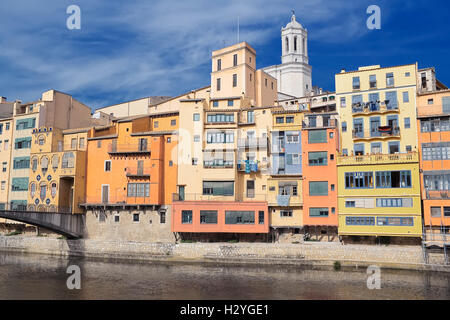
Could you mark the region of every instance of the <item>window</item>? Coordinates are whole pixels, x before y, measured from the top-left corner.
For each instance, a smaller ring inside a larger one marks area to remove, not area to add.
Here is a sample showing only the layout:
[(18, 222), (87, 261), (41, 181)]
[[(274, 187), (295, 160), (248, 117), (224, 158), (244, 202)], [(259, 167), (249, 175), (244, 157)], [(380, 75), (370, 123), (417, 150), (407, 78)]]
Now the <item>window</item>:
[(64, 153), (62, 159), (62, 168), (74, 168), (74, 154), (70, 152), (66, 153)]
[(15, 139), (15, 148), (16, 150), (21, 149), (26, 149), (31, 148), (31, 144), (32, 140), (31, 138), (17, 138), (19, 139)]
[(134, 213), (133, 216), (133, 222), (139, 222), (140, 220), (140, 215), (138, 213)]
[(328, 195), (328, 181), (321, 181), (319, 182), (309, 182), (309, 195), (312, 196), (324, 196)]
[(200, 114), (198, 113), (194, 113), (193, 116), (193, 121), (200, 121)]
[(176, 119), (172, 119), (171, 122), (171, 126), (175, 126), (176, 124)]
[(427, 105), (433, 105), (434, 103), (434, 99), (428, 99), (427, 103), (429, 104)]
[(431, 191), (446, 191), (450, 190), (450, 171), (432, 171), (430, 172), (425, 172), (424, 175), (424, 182), (425, 188)]
[(51, 185), (51, 195), (54, 199), (57, 193), (57, 185), (54, 181)]
[(341, 97), (340, 100), (340, 105), (342, 108), (346, 107), (346, 99), (345, 97)]
[(406, 72), (405, 75), (405, 77), (410, 77), (410, 72)]
[(266, 77), (265, 79), (265, 87), (267, 87), (268, 83), (268, 81)]
[(12, 183), (11, 190), (14, 191), (27, 191), (28, 189), (29, 178), (12, 178)]
[(192, 224), (192, 217), (193, 215), (192, 210), (182, 210), (182, 224)]
[[(72, 138), (71, 141), (71, 149), (76, 149), (77, 145), (77, 140), (76, 138)], [(41, 144), (41, 142), (38, 143)]]
[(31, 129), (35, 127), (36, 119), (34, 118), (28, 118), (30, 119), (26, 119), (18, 120), (16, 123), (16, 130), (22, 130)]
[(450, 207), (443, 207), (444, 211), (443, 209), (444, 213), (444, 217), (450, 217)]
[(166, 139), (167, 143), (171, 143), (171, 137), (167, 137), (167, 141)]
[(9, 144), (9, 140), (4, 140), (4, 150), (8, 150)]
[(409, 92), (405, 91), (407, 92), (403, 92), (403, 101), (404, 103), (408, 103), (409, 101)]
[(408, 117), (406, 118), (404, 118), (404, 125), (405, 129), (409, 129), (410, 127), (410, 118)]
[(411, 188), (411, 171), (380, 171), (376, 173), (376, 184), (377, 188)]
[(343, 156), (348, 156), (348, 149), (344, 148), (342, 151)]
[(299, 134), (297, 133), (287, 133), (286, 136), (286, 141), (288, 144), (299, 143)]
[(159, 126), (159, 121), (154, 121), (154, 128), (158, 128)]
[(197, 165), (198, 163), (198, 158), (192, 158), (192, 165)]
[(291, 210), (280, 210), (280, 216), (281, 218), (292, 217), (293, 215), (293, 211)]
[(309, 130), (308, 133), (308, 143), (326, 143), (327, 141), (327, 131), (325, 130)]
[(299, 165), (301, 163), (301, 159), (300, 154), (286, 154), (286, 161), (287, 165)]
[(225, 224), (254, 224), (255, 222), (255, 212), (253, 211), (225, 211)]
[(165, 211), (161, 211), (160, 214), (160, 224), (165, 224), (166, 222), (166, 213)]
[(431, 207), (431, 217), (441, 217), (441, 207)]
[(377, 84), (376, 75), (371, 75), (369, 76), (370, 88), (372, 89), (377, 87)]
[(204, 181), (203, 184), (203, 195), (224, 196), (233, 196), (234, 194), (234, 181)]
[(229, 107), (234, 106), (234, 100), (228, 100), (228, 105)]
[(353, 208), (356, 207), (356, 202), (354, 201), (345, 201), (345, 207), (349, 208)]
[(310, 166), (326, 166), (327, 164), (327, 152), (309, 152), (308, 155), (308, 162)]
[(378, 217), (377, 220), (377, 225), (380, 226), (413, 226), (413, 218), (411, 217)]
[(218, 59), (217, 62), (217, 71), (220, 71), (221, 69), (221, 61), (222, 63), (221, 59)]
[(238, 60), (238, 56), (239, 55), (235, 54), (233, 56), (233, 66), (237, 66)]
[[(97, 148), (101, 148), (101, 144), (102, 146), (101, 141), (102, 140), (98, 140), (97, 143)], [(62, 149), (61, 150), (62, 152)]]
[(217, 91), (220, 91), (221, 89), (221, 78), (218, 78), (217, 81)]
[(128, 183), (127, 188), (127, 196), (130, 197), (149, 197), (149, 193), (150, 185), (149, 183)]
[(215, 143), (234, 143), (234, 133), (232, 132), (224, 132), (210, 131), (208, 132), (207, 133), (207, 142), (208, 144)]
[(335, 189), (335, 185), (333, 184), (332, 183), (330, 187), (331, 191), (334, 191)]
[(5, 128), (5, 129), (7, 132), (10, 128), (10, 123), (8, 123), (10, 122), (6, 123)]
[(119, 223), (120, 221), (120, 215), (116, 214), (114, 217), (114, 221), (115, 223)]
[(258, 218), (259, 224), (264, 224), (265, 222), (264, 223), (265, 219), (265, 212), (263, 211), (259, 211), (259, 215)]
[(7, 170), (7, 162), (3, 162), (2, 165), (2, 172), (6, 172)]
[(28, 169), (30, 166), (30, 158), (28, 157), (16, 157), (18, 158), (14, 158), (13, 163), (13, 169)]
[(329, 138), (332, 139), (334, 138), (334, 132), (330, 132), (329, 134)]
[(219, 102), (216, 100), (214, 101), (213, 102), (213, 107), (218, 107), (219, 106)]
[(309, 216), (312, 217), (328, 217), (329, 213), (329, 209), (327, 208), (309, 208)]
[(79, 148), (81, 149), (85, 147), (85, 138), (83, 137), (82, 136), (79, 140)]
[(281, 124), (284, 123), (284, 117), (276, 117), (276, 122), (277, 124)]
[(290, 116), (286, 117), (286, 123), (294, 123), (294, 117), (293, 116)]
[(231, 81), (233, 81), (232, 85), (234, 86), (232, 87), (237, 87), (237, 74), (233, 74), (233, 80)]
[(194, 142), (200, 142), (200, 135), (194, 135)]
[(342, 122), (342, 132), (347, 132), (347, 123), (346, 122)]
[(376, 201), (376, 206), (379, 207), (413, 207), (413, 199), (411, 198), (377, 198)]
[(348, 189), (358, 189), (373, 188), (373, 172), (346, 172), (345, 175), (345, 188)]
[(375, 225), (375, 218), (373, 217), (355, 217), (351, 216), (353, 217), (346, 217), (346, 225)]
[(405, 147), (406, 151), (407, 152), (412, 152), (412, 146), (410, 145), (408, 145)]
[(111, 162), (110, 160), (106, 160), (104, 164), (104, 171), (106, 172), (110, 172), (111, 170)]
[(353, 77), (353, 89), (356, 90), (360, 89), (360, 77)]
[(200, 213), (200, 223), (203, 224), (217, 224), (217, 219), (218, 211), (214, 210), (201, 210)]
[(394, 74), (392, 73), (387, 73), (386, 76), (386, 86), (390, 87), (394, 86)]

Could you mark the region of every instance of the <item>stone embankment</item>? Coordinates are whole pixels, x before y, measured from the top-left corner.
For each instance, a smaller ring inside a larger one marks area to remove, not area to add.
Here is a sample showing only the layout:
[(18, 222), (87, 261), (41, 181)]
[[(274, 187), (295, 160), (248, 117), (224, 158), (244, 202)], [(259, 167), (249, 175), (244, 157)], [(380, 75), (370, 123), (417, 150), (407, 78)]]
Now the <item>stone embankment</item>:
[(420, 246), (371, 245), (344, 245), (337, 243), (306, 242), (301, 244), (265, 243), (160, 243), (90, 240), (66, 240), (43, 237), (0, 236), (0, 251), (47, 254), (53, 255), (116, 259), (144, 260), (149, 261), (216, 263), (291, 265), (332, 268), (337, 260), (342, 267), (362, 267), (374, 265), (384, 268), (422, 270), (445, 271), (450, 272), (450, 266), (444, 266), (444, 259), (443, 254), (436, 254), (430, 255), (429, 264), (424, 264), (422, 249)]

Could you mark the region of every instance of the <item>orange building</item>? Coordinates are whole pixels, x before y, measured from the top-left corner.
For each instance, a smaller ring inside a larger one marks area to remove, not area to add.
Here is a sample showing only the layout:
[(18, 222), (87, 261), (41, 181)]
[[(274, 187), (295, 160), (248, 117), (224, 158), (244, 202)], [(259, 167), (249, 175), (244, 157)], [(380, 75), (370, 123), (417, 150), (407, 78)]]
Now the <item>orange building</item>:
[(419, 143), (420, 161), (424, 222), (426, 233), (448, 233), (450, 224), (450, 90), (446, 90), (429, 92), (418, 95), (417, 102), (417, 113), (419, 133)]
[(306, 114), (304, 120), (302, 130), (302, 150), (303, 154), (302, 158), (303, 178), (303, 220), (304, 232), (317, 239), (327, 236), (327, 240), (336, 239), (338, 222), (337, 201), (337, 169), (336, 158), (339, 148), (339, 138), (337, 120), (338, 116), (337, 113), (321, 113), (319, 114)]
[(87, 186), (85, 207), (87, 211), (87, 233), (90, 238), (121, 238), (125, 240), (144, 240), (155, 241), (173, 240), (170, 230), (170, 221), (172, 194), (176, 192), (177, 176), (177, 154), (179, 117), (177, 112), (123, 118), (116, 120), (112, 126), (94, 128), (91, 136), (88, 140)]

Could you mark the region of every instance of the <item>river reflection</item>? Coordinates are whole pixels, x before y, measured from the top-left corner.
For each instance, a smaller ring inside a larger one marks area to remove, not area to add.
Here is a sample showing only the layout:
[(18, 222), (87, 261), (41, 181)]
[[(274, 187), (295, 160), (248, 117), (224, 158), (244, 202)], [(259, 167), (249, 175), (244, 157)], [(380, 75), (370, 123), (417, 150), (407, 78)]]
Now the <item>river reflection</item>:
[[(381, 290), (369, 290), (366, 285), (367, 277), (364, 269), (352, 271), (324, 271), (290, 267), (219, 266), (191, 264), (173, 264), (142, 262), (131, 262), (74, 258), (67, 258), (39, 255), (0, 253), (0, 299), (179, 299), (183, 300), (198, 299), (236, 299), (240, 300), (265, 299), (450, 299), (450, 274), (381, 270)], [(67, 277), (66, 270), (69, 265), (79, 265), (82, 275), (82, 290), (68, 290), (66, 284)]]

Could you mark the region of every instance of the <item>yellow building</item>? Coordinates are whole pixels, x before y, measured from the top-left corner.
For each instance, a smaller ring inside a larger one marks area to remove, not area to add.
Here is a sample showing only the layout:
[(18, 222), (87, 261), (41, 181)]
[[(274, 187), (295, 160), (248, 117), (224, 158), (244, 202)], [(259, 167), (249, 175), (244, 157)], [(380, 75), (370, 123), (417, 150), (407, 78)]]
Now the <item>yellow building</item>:
[(419, 162), (417, 151), (416, 98), (417, 72), (417, 64), (384, 68), (377, 66), (362, 67), (355, 71), (343, 71), (336, 75), (336, 101), (341, 123), (340, 131), (341, 143), (341, 154), (338, 159), (338, 187), (339, 235), (382, 236), (398, 236), (421, 237), (422, 225), (420, 195)]
[(78, 205), (85, 202), (86, 157), (87, 138), (90, 136), (90, 128), (61, 130), (53, 127), (41, 127), (33, 130), (32, 135), (30, 159), (30, 173), (28, 191), (28, 209), (32, 210), (54, 212), (59, 212), (82, 213), (83, 211)]

